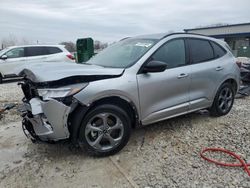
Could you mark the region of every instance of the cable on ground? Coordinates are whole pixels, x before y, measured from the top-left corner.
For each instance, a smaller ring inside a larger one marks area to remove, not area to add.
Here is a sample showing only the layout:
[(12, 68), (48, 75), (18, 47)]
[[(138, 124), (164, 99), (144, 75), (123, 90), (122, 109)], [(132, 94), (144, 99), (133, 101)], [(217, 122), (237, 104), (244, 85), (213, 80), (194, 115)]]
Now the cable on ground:
[[(201, 151), (200, 156), (205, 160), (209, 162), (213, 163), (217, 165), (229, 167), (243, 167), (246, 172), (247, 172), (248, 176), (250, 176), (250, 169), (248, 168), (250, 165), (250, 163), (246, 163), (240, 156), (231, 151), (221, 148), (205, 148), (205, 149)], [(207, 152), (221, 152), (227, 154), (236, 159), (240, 162), (238, 163), (228, 163), (222, 162), (212, 159), (209, 158), (204, 155)]]

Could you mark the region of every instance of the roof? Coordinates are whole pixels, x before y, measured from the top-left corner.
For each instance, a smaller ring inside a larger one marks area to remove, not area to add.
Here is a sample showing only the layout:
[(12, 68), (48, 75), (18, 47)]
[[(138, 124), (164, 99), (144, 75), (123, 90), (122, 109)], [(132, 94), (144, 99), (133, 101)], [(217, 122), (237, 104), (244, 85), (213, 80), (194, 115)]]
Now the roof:
[(197, 38), (201, 38), (209, 40), (216, 41), (216, 42), (221, 44), (224, 43), (222, 40), (219, 40), (213, 37), (206, 35), (199, 34), (195, 33), (177, 32), (172, 32), (174, 33), (163, 33), (147, 35), (137, 36), (133, 38), (149, 39), (153, 39), (160, 40), (167, 37), (174, 35), (179, 35), (178, 38), (181, 35), (183, 35), (183, 37), (190, 37)]
[(250, 27), (250, 22), (246, 23), (242, 23), (236, 24), (230, 24), (218, 26), (213, 26), (203, 27), (188, 29), (184, 29), (185, 33), (187, 31), (191, 31), (205, 29), (209, 29), (222, 28), (229, 27), (242, 26), (249, 25)]
[(44, 47), (42, 46), (49, 47), (62, 47), (65, 45), (55, 45), (43, 44), (45, 45), (41, 44), (37, 44), (33, 45), (22, 45), (10, 46), (9, 48), (24, 47)]
[(152, 39), (159, 39), (159, 40), (167, 37), (173, 35), (181, 35), (181, 34), (197, 36), (197, 35), (200, 36), (208, 37), (208, 36), (195, 33), (178, 32), (169, 33), (169, 32), (167, 33), (160, 33), (156, 34), (142, 35), (133, 37), (133, 38), (137, 38)]
[(135, 38), (142, 38), (157, 39), (162, 39), (163, 38), (168, 34), (170, 33), (158, 33), (157, 34), (153, 34), (143, 35), (133, 37)]

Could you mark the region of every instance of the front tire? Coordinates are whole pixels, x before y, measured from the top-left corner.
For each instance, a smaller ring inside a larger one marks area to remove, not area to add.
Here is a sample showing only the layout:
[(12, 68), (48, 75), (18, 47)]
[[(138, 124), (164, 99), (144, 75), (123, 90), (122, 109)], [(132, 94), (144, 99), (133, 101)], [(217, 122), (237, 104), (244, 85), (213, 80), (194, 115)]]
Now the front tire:
[(105, 156), (112, 155), (120, 151), (127, 143), (129, 139), (131, 130), (131, 121), (129, 117), (125, 111), (121, 108), (114, 105), (105, 104), (95, 107), (91, 110), (87, 114), (82, 122), (79, 133), (78, 139), (80, 147), (87, 151), (90, 154), (96, 156)]
[(218, 90), (214, 99), (214, 101), (212, 107), (209, 109), (211, 117), (212, 116), (217, 117), (225, 115), (229, 113), (232, 107), (234, 102), (235, 92), (233, 85), (229, 83), (223, 83)]

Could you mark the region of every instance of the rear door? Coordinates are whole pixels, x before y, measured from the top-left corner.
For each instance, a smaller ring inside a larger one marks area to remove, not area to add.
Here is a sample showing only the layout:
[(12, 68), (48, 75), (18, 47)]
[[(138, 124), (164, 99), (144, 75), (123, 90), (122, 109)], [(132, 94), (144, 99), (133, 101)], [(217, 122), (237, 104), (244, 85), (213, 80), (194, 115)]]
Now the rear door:
[(16, 47), (18, 48), (11, 49), (4, 54), (2, 54), (7, 56), (7, 59), (3, 60), (0, 61), (0, 71), (2, 75), (6, 76), (11, 75), (15, 75), (15, 70), (19, 67), (25, 64), (26, 57), (25, 59), (24, 54), (24, 48), (22, 47)]
[(25, 53), (26, 59), (26, 63), (30, 63), (43, 62), (47, 60), (48, 56), (47, 48), (43, 46), (31, 46), (29, 47), (25, 47)]
[(190, 109), (193, 110), (203, 108), (209, 106), (213, 100), (214, 94), (218, 86), (223, 78), (225, 67), (227, 65), (226, 61), (223, 61), (223, 56), (227, 53), (224, 49), (217, 44), (212, 41), (196, 38), (187, 38), (189, 49), (191, 68), (191, 74), (190, 97)]
[(169, 117), (184, 113), (188, 111), (189, 103), (189, 98), (188, 94), (190, 83), (190, 68), (187, 64), (185, 45), (184, 39), (175, 39), (167, 42), (156, 51), (147, 62), (152, 60), (156, 61), (160, 61), (166, 63), (168, 67), (164, 72), (152, 73), (139, 73), (137, 76), (141, 111), (142, 121), (143, 124), (147, 124), (151, 123), (168, 118)]

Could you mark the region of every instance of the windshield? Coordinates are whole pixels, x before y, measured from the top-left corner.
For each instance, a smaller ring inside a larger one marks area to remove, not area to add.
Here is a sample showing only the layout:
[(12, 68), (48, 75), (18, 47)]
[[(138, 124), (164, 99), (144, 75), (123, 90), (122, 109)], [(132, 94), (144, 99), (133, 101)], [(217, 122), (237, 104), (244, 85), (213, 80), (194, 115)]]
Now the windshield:
[(88, 61), (87, 60), (87, 64), (92, 64), (101, 66), (105, 67), (120, 68), (124, 68), (128, 67), (132, 65), (148, 51), (157, 41), (158, 40), (152, 39), (138, 39), (134, 38), (132, 39), (126, 39), (116, 43), (105, 49), (103, 51), (96, 55)]
[(8, 51), (10, 48), (8, 47), (6, 48), (5, 48), (1, 50), (0, 51), (0, 56), (4, 55), (4, 53)]

